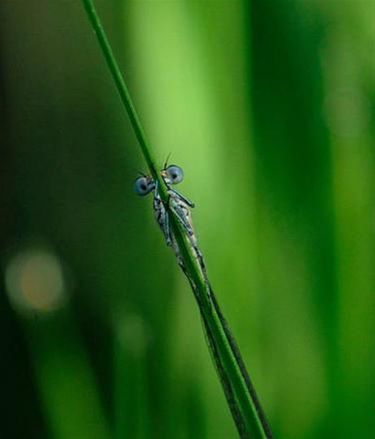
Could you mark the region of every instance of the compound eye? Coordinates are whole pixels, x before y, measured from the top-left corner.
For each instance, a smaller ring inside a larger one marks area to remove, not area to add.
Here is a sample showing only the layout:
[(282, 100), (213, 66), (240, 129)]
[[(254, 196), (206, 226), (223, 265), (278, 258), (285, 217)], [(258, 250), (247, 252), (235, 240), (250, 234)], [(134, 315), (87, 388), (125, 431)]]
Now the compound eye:
[(183, 180), (184, 176), (183, 170), (178, 166), (174, 165), (171, 165), (167, 167), (165, 171), (169, 180), (170, 184), (177, 184), (181, 182)]
[(138, 177), (134, 184), (134, 189), (137, 194), (143, 196), (147, 195), (154, 187), (153, 181), (145, 177)]

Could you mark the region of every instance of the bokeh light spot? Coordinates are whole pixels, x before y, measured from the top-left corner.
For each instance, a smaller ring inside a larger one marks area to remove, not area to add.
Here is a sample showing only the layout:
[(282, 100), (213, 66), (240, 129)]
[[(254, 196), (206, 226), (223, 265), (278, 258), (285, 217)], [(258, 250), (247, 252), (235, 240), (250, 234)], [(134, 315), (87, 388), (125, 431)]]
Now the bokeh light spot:
[(11, 303), (16, 312), (27, 313), (33, 312), (46, 313), (57, 310), (65, 303), (67, 298), (62, 265), (60, 259), (55, 255), (47, 250), (37, 249), (29, 249), (20, 252), (8, 262), (5, 272), (5, 279), (6, 289)]

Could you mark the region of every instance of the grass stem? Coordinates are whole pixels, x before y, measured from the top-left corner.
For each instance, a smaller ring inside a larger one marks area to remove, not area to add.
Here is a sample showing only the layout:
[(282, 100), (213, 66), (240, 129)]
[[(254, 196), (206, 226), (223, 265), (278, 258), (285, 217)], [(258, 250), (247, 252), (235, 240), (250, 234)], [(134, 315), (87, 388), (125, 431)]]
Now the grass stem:
[[(171, 226), (179, 247), (186, 268), (195, 286), (195, 293), (209, 341), (209, 347), (216, 360), (219, 376), (229, 403), (231, 411), (239, 433), (242, 438), (268, 439), (272, 437), (270, 430), (266, 422), (253, 388), (248, 386), (248, 375), (238, 349), (234, 342), (226, 322), (216, 300), (212, 301), (204, 278), (179, 223), (175, 217), (171, 214)], [(168, 196), (165, 185), (157, 169), (151, 146), (148, 141), (120, 69), (114, 55), (92, 0), (82, 0), (84, 8), (97, 38), (103, 54), (118, 91), (122, 102), (129, 117), (142, 152), (153, 179), (158, 182), (160, 195), (164, 203), (168, 204)]]

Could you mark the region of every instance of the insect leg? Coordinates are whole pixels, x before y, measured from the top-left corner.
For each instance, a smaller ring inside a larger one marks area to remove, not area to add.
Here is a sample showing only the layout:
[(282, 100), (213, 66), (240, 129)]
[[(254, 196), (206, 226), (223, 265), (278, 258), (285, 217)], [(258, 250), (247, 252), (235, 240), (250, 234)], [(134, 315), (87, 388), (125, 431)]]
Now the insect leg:
[(173, 193), (175, 196), (181, 200), (190, 207), (193, 208), (194, 208), (194, 203), (185, 197), (180, 193), (176, 190), (169, 187), (168, 186), (168, 191)]

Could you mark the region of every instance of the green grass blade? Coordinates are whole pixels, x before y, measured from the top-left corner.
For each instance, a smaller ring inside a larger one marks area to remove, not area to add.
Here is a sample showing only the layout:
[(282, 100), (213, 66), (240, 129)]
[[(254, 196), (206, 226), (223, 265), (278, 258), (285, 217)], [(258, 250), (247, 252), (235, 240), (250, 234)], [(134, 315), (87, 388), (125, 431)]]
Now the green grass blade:
[(272, 432), (264, 411), (261, 405), (254, 386), (251, 380), (247, 370), (240, 351), (236, 341), (223, 314), (214, 292), (210, 288), (210, 292), (215, 311), (219, 319), (226, 338), (229, 344), (238, 366), (251, 398), (257, 412), (257, 414), (268, 439), (272, 439)]
[(220, 355), (213, 337), (209, 327), (208, 326), (203, 313), (202, 314), (202, 321), (207, 341), (213, 362), (216, 368), (219, 378), (221, 382), (226, 399), (233, 418), (235, 421), (236, 426), (240, 437), (246, 437), (246, 431), (243, 418), (240, 409), (236, 400), (234, 392), (229, 378), (223, 365)]
[(150, 147), (137, 113), (122, 74), (113, 53), (112, 49), (102, 25), (93, 3), (91, 0), (82, 0), (84, 7), (93, 29), (96, 35), (109, 69), (114, 80), (122, 102), (125, 107), (145, 159), (152, 175), (155, 180), (161, 180), (155, 165), (155, 160), (152, 154), (152, 150)]
[[(234, 417), (238, 430), (245, 432), (240, 436), (251, 438), (271, 438), (270, 431), (264, 428), (264, 423), (260, 417), (258, 408), (259, 404), (257, 400), (249, 389), (243, 371), (243, 362), (239, 362), (236, 353), (233, 347), (232, 338), (228, 336), (227, 325), (219, 308), (213, 304), (210, 298), (210, 293), (197, 261), (183, 231), (175, 216), (171, 214), (171, 226), (176, 239), (187, 271), (195, 286), (195, 295), (199, 304), (208, 338), (211, 351), (217, 358), (216, 364), (220, 367), (218, 371), (222, 384), (227, 381), (231, 387), (229, 393), (233, 393), (233, 402), (232, 413), (239, 411), (240, 415)], [(123, 77), (92, 1), (88, 0), (82, 0), (85, 10), (93, 28), (123, 104), (129, 117), (142, 151), (144, 157), (152, 176), (159, 184), (160, 196), (167, 207), (168, 196), (165, 185), (157, 170), (151, 147), (146, 137)], [(228, 393), (228, 389), (224, 388), (224, 392)], [(243, 420), (243, 425), (237, 425)]]

